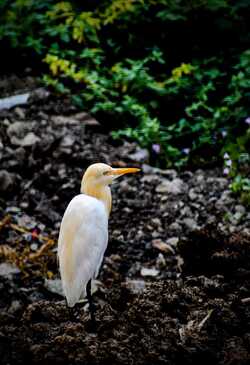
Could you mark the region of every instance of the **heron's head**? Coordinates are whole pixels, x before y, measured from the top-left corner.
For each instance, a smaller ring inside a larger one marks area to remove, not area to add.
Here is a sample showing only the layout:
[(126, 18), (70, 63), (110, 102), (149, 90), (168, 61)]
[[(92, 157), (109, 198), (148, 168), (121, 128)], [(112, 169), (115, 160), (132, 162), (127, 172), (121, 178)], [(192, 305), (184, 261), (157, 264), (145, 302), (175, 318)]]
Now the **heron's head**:
[(94, 186), (107, 186), (111, 184), (117, 178), (125, 174), (137, 172), (141, 170), (137, 168), (113, 168), (110, 166), (106, 164), (102, 163), (96, 163), (91, 165), (87, 168), (87, 169), (83, 177), (82, 182), (82, 190), (84, 190), (83, 188), (86, 184)]

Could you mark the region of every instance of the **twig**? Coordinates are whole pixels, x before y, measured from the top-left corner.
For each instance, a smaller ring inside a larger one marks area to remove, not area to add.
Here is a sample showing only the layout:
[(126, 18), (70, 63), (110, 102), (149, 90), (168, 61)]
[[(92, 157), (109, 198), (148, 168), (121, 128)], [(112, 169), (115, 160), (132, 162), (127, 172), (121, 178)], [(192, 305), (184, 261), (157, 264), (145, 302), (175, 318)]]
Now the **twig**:
[(5, 245), (0, 245), (0, 257), (2, 257), (12, 261), (12, 260), (16, 260), (17, 256), (16, 251), (8, 245), (7, 244)]
[(28, 256), (28, 260), (31, 261), (32, 261), (40, 257), (45, 254), (45, 253), (50, 247), (54, 246), (55, 242), (55, 240), (51, 239), (47, 239), (47, 242), (44, 243), (37, 252), (33, 253)]
[[(9, 226), (13, 229), (19, 232), (24, 233), (28, 233), (32, 234), (32, 232), (30, 232), (30, 230), (25, 227), (22, 227), (16, 224), (10, 223)], [(38, 240), (46, 242), (51, 241), (52, 239), (47, 237), (40, 234), (38, 234), (37, 233), (36, 238), (38, 238)]]
[(0, 221), (0, 232), (2, 228), (10, 222), (11, 218), (11, 217), (12, 216), (8, 215), (4, 217), (2, 221)]
[(213, 309), (212, 309), (208, 311), (208, 313), (198, 325), (198, 327), (197, 325), (199, 331), (200, 331), (202, 327), (203, 327), (206, 322), (210, 317), (213, 311)]
[[(27, 255), (24, 261), (33, 261), (45, 254), (48, 249), (52, 247), (56, 242), (54, 239), (44, 236), (40, 234), (37, 234), (36, 237), (39, 241), (44, 242), (37, 252), (33, 253)], [(7, 225), (12, 229), (18, 232), (23, 233), (28, 233), (32, 235), (32, 233), (28, 228), (20, 226), (16, 224), (12, 223), (10, 223), (11, 217), (12, 216), (8, 215), (0, 222), (0, 229), (6, 225)], [(10, 246), (7, 250), (8, 245), (6, 245), (1, 249), (0, 254), (1, 254), (6, 257), (10, 257), (10, 253), (15, 254), (15, 250), (11, 249)]]

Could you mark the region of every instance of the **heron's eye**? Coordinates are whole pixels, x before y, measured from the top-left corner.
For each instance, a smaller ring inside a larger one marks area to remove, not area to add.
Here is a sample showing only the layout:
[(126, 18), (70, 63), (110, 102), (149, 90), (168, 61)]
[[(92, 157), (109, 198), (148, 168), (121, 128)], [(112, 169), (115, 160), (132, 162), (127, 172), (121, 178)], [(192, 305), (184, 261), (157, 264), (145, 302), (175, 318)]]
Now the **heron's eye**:
[(106, 171), (105, 172), (104, 170), (103, 175), (106, 176), (110, 174), (110, 171), (108, 170)]

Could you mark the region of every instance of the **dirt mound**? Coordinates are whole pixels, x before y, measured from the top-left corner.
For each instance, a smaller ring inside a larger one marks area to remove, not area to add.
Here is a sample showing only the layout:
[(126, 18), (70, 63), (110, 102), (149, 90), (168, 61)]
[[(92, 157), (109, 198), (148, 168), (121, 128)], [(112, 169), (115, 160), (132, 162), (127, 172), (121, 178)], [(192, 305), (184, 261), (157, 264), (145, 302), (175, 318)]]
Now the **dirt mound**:
[(39, 301), (28, 306), (18, 320), (11, 317), (5, 317), (5, 323), (1, 331), (1, 341), (4, 345), (0, 353), (4, 363), (25, 363), (28, 358), (32, 364), (78, 364), (82, 363), (95, 364), (132, 364), (136, 360), (136, 364), (174, 364), (178, 362), (190, 364), (199, 364), (207, 361), (220, 364), (247, 364), (250, 359), (249, 354), (249, 329), (248, 325), (250, 318), (249, 304), (241, 296), (245, 293), (242, 289), (237, 293), (232, 294), (232, 289), (219, 275), (209, 279), (203, 276), (183, 280), (148, 283), (145, 292), (139, 296), (124, 292), (119, 285), (113, 287), (106, 295), (105, 305), (98, 304), (97, 316), (98, 326), (97, 333), (89, 333), (89, 315), (81, 308), (79, 316), (74, 322), (63, 302)]
[(250, 260), (249, 239), (249, 235), (237, 232), (227, 236), (221, 232), (214, 226), (208, 226), (200, 230), (193, 232), (186, 240), (179, 245), (180, 254), (184, 259), (184, 264), (183, 271), (188, 274), (201, 274), (205, 275), (220, 274), (224, 275), (229, 278), (244, 277), (250, 276)]

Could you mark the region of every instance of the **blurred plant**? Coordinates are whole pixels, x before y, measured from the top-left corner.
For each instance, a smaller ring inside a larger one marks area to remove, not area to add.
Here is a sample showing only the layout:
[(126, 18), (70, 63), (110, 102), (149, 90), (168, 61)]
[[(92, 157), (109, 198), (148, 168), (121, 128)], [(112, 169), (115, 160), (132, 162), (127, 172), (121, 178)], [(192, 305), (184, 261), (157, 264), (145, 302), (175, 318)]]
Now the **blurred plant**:
[(230, 185), (232, 192), (238, 195), (243, 204), (250, 206), (250, 156), (248, 152), (250, 145), (250, 128), (248, 128), (245, 135), (237, 138), (235, 143), (229, 143), (225, 148), (226, 152), (224, 154), (224, 174), (229, 176), (232, 178), (232, 182)]
[[(96, 115), (100, 122), (109, 126), (115, 138), (129, 138), (137, 141), (155, 155), (164, 166), (174, 164), (178, 166), (188, 163), (209, 164), (223, 155), (226, 150), (234, 162), (238, 159), (232, 156), (232, 146), (241, 144), (241, 153), (247, 152), (248, 142), (240, 143), (238, 138), (245, 138), (250, 114), (250, 73), (249, 24), (246, 13), (248, 2), (244, 0), (234, 3), (223, 0), (193, 1), (180, 0), (176, 1), (162, 0), (117, 0), (97, 2), (61, 1), (47, 0), (40, 2), (29, 0), (2, 0), (0, 4), (0, 40), (6, 41), (16, 48), (31, 56), (36, 53), (48, 69), (42, 80), (58, 92), (71, 95), (74, 103)], [(159, 153), (155, 153), (154, 148), (159, 145)], [(209, 38), (207, 31), (209, 26)]]

